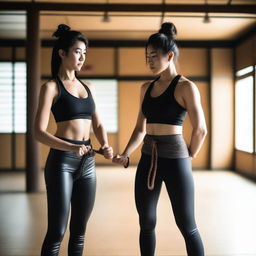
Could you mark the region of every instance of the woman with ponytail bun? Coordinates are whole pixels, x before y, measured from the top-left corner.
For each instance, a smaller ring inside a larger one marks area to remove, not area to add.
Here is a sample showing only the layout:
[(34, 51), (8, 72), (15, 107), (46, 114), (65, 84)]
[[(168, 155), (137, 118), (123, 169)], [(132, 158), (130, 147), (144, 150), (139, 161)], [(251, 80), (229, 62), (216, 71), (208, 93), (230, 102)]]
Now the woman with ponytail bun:
[(70, 31), (70, 27), (64, 24), (60, 24), (58, 27), (58, 28), (53, 34), (54, 37), (58, 38), (63, 37), (66, 32)]
[[(146, 55), (147, 63), (152, 73), (157, 76), (155, 80), (144, 83), (141, 88), (140, 105), (137, 122), (130, 139), (123, 153), (114, 157), (112, 161), (122, 165), (126, 165), (130, 155), (143, 141), (143, 145), (141, 150), (142, 154), (137, 169), (135, 181), (135, 198), (137, 210), (139, 215), (140, 233), (139, 241), (140, 245), (141, 256), (154, 256), (156, 239), (155, 237), (156, 215), (156, 209), (158, 200), (161, 190), (162, 183), (165, 183), (172, 207), (176, 223), (184, 238), (188, 256), (204, 256), (204, 248), (196, 223), (194, 213), (194, 185), (191, 164), (191, 160), (196, 157), (201, 148), (207, 132), (206, 124), (203, 111), (201, 104), (199, 91), (196, 85), (187, 78), (177, 73), (175, 65), (179, 52), (176, 42), (177, 29), (173, 23), (167, 22), (163, 23), (158, 33), (152, 34), (148, 39), (146, 46)], [(182, 134), (182, 126), (187, 113), (188, 113), (193, 129), (189, 144), (188, 146), (184, 140)]]
[(174, 24), (172, 23), (171, 23), (165, 22), (167, 23), (163, 23), (159, 31), (159, 33), (164, 34), (170, 38), (172, 40), (174, 40), (175, 39), (177, 34), (177, 30)]
[[(76, 75), (81, 69), (85, 61), (88, 48), (88, 41), (79, 31), (75, 31), (65, 24), (60, 24), (57, 29), (53, 34), (56, 39), (52, 52), (51, 68), (52, 70), (52, 79), (44, 84), (41, 88), (38, 108), (35, 123), (35, 136), (38, 141), (50, 147), (50, 149), (44, 171), (47, 194), (48, 214), (48, 227), (41, 251), (41, 256), (55, 256), (59, 255), (60, 244), (64, 236), (69, 218), (70, 208), (71, 210), (70, 227), (70, 235), (68, 247), (68, 256), (82, 256), (84, 244), (84, 237), (86, 226), (94, 205), (96, 186), (95, 164), (94, 155), (90, 141), (91, 126), (101, 146), (99, 152), (107, 159), (112, 159), (113, 151), (109, 145), (107, 135), (103, 125), (100, 119), (94, 99), (94, 88), (91, 84), (80, 81)], [(48, 132), (47, 129), (51, 111), (55, 119), (57, 128), (54, 135)]]

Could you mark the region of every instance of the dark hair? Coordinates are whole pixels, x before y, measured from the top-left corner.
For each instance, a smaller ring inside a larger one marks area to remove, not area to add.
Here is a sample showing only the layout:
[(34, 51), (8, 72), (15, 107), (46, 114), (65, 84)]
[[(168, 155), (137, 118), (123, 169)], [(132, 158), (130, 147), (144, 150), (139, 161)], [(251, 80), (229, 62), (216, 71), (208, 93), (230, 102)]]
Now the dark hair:
[(53, 36), (58, 38), (55, 42), (52, 52), (51, 67), (52, 78), (54, 78), (57, 76), (61, 63), (61, 59), (59, 55), (59, 49), (63, 49), (67, 54), (69, 50), (76, 42), (77, 41), (83, 41), (88, 48), (88, 40), (78, 31), (70, 30), (70, 27), (64, 24), (60, 24), (59, 26), (58, 24), (58, 28), (53, 34)]
[(176, 43), (175, 39), (177, 34), (177, 30), (174, 24), (169, 22), (166, 22), (162, 24), (161, 28), (158, 32), (153, 34), (149, 37), (147, 42), (146, 45), (146, 52), (149, 45), (156, 49), (161, 49), (164, 54), (168, 53), (170, 51), (174, 52), (174, 57), (176, 60), (179, 54), (179, 50)]

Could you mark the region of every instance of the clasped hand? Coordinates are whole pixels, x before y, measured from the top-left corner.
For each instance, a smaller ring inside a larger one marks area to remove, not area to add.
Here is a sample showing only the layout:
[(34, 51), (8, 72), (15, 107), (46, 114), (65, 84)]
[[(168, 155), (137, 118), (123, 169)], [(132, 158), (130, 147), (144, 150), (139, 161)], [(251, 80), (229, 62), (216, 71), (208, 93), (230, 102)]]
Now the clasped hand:
[(118, 155), (118, 154), (112, 158), (112, 162), (118, 164), (125, 166), (129, 165), (128, 164), (129, 159), (128, 156), (124, 155)]
[[(82, 156), (86, 154), (92, 150), (92, 147), (89, 145), (80, 144), (78, 145), (74, 145), (74, 151), (77, 156)], [(105, 145), (101, 147), (103, 155), (106, 159), (112, 159), (113, 157), (113, 151), (112, 147), (108, 146), (109, 145)]]
[[(127, 167), (129, 162), (129, 157), (126, 155), (120, 155), (118, 154), (113, 157), (113, 151), (112, 147), (108, 146), (109, 145), (105, 145), (101, 147), (103, 155), (106, 159), (112, 159), (112, 162)], [(82, 156), (85, 154), (86, 154), (92, 150), (92, 148), (90, 145), (86, 145), (80, 144), (82, 145), (75, 145), (75, 149), (74, 151), (78, 156)]]

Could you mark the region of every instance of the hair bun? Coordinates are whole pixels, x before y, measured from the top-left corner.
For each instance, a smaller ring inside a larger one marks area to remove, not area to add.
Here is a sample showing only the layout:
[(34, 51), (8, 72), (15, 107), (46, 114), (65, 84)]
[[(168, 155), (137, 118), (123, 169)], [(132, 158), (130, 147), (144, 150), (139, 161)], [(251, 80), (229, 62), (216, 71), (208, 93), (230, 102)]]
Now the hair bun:
[(58, 24), (58, 29), (53, 33), (53, 37), (54, 36), (58, 38), (63, 36), (66, 32), (70, 30), (70, 27), (64, 24), (60, 24), (59, 26)]
[(173, 40), (175, 39), (177, 34), (177, 30), (174, 24), (170, 22), (166, 22), (164, 23), (163, 23), (160, 30), (159, 29), (159, 33), (165, 34), (166, 36), (171, 37), (169, 38)]

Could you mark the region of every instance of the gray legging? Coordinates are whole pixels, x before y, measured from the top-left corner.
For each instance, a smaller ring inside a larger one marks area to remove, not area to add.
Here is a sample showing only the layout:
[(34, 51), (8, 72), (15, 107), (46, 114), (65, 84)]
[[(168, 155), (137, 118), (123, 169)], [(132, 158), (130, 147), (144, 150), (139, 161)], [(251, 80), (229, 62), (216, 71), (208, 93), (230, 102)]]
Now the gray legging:
[[(204, 248), (195, 222), (194, 213), (194, 185), (191, 167), (191, 161), (189, 157), (181, 158), (169, 158), (158, 156), (157, 161), (157, 165), (155, 175), (154, 186), (149, 189), (149, 184), (148, 180), (149, 176), (149, 170), (151, 167), (151, 155), (143, 153), (138, 165), (135, 182), (135, 198), (137, 210), (139, 215), (140, 229), (140, 247), (142, 256), (153, 256), (155, 251), (155, 236), (156, 214), (156, 209), (159, 196), (161, 190), (162, 182), (165, 183), (172, 207), (176, 223), (182, 234), (185, 240), (188, 256), (204, 256)], [(175, 154), (177, 154), (177, 142), (183, 138), (179, 135), (168, 138), (169, 149), (173, 148), (172, 147), (171, 143), (175, 142)], [(161, 149), (162, 140), (169, 137), (160, 137), (160, 141), (156, 136), (154, 139), (157, 143), (157, 147)], [(148, 153), (148, 142), (144, 140), (145, 144), (141, 150)], [(168, 156), (172, 157), (172, 152), (168, 151)], [(162, 152), (159, 149), (160, 154), (165, 154), (166, 152)], [(184, 143), (180, 141), (180, 145), (184, 145)]]

